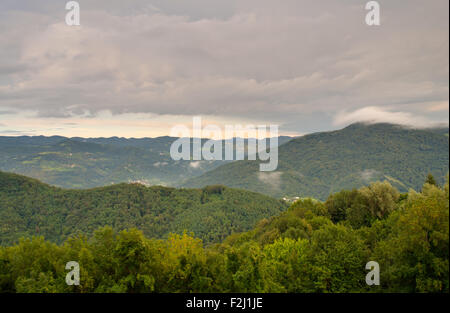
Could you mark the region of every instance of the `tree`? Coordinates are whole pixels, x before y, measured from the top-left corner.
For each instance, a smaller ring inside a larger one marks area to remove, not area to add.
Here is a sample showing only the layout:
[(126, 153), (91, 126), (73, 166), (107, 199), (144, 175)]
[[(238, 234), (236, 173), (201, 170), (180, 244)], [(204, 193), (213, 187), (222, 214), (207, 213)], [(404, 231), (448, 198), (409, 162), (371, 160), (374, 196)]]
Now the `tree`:
[(387, 289), (391, 291), (410, 292), (449, 292), (449, 201), (448, 186), (443, 190), (433, 185), (426, 184), (422, 193), (410, 192), (405, 206), (398, 216), (393, 215), (394, 220), (393, 231), (388, 239), (384, 240), (377, 244), (374, 254), (374, 259), (380, 260), (380, 266), (386, 270), (381, 271), (381, 278)]
[(310, 273), (311, 279), (314, 283), (314, 292), (355, 292), (361, 290), (365, 283), (364, 266), (368, 259), (369, 252), (364, 243), (356, 231), (343, 225), (340, 224), (336, 225), (328, 225), (316, 231), (312, 239), (307, 260), (311, 267)]
[(399, 193), (389, 182), (385, 181), (383, 182), (376, 182), (371, 184), (367, 187), (362, 187), (359, 191), (366, 201), (368, 209), (373, 219), (377, 219), (375, 218), (381, 219), (387, 217), (395, 208), (400, 195)]
[(118, 272), (119, 285), (127, 292), (150, 292), (154, 290), (155, 279), (151, 270), (152, 258), (147, 239), (144, 237), (142, 232), (136, 229), (132, 229), (129, 231), (122, 231), (117, 238), (117, 243), (114, 252), (114, 257), (116, 258), (119, 265)]
[(434, 185), (437, 186), (437, 185), (436, 181), (434, 177), (430, 172), (427, 176), (426, 180), (425, 181), (426, 184)]
[(313, 284), (310, 277), (310, 265), (307, 261), (309, 242), (305, 239), (295, 240), (288, 238), (276, 240), (273, 244), (265, 246), (263, 251), (264, 255), (260, 268), (263, 276), (264, 286), (264, 292), (288, 292), (292, 293), (305, 292), (310, 292), (314, 291)]
[(358, 195), (358, 192), (355, 188), (351, 191), (343, 190), (328, 197), (327, 201), (325, 202), (325, 206), (327, 209), (332, 221), (335, 223), (337, 223), (346, 219), (346, 213), (348, 208), (352, 206), (353, 203)]

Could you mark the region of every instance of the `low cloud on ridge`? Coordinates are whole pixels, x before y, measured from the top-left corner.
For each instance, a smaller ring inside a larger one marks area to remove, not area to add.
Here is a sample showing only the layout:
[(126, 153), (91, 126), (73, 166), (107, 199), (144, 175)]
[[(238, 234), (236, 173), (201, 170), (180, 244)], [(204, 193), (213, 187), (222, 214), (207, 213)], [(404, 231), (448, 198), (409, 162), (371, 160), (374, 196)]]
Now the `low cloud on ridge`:
[(372, 107), (366, 107), (350, 112), (341, 112), (336, 115), (332, 123), (336, 126), (345, 126), (356, 122), (373, 123), (388, 123), (420, 128), (426, 128), (444, 125), (448, 125), (448, 121), (439, 121), (431, 120), (425, 117), (415, 115), (409, 112), (390, 111), (380, 107), (370, 106)]

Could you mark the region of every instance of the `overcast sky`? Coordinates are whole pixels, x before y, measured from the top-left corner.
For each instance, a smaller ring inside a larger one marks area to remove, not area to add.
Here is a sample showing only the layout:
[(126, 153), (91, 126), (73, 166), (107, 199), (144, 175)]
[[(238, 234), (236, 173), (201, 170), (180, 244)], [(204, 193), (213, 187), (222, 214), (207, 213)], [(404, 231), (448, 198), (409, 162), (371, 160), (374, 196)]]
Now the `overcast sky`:
[(169, 134), (172, 126), (192, 123), (192, 116), (201, 116), (205, 123), (226, 124), (278, 124), (282, 134), (299, 134), (340, 128), (357, 121), (383, 121), (424, 127), (439, 123), (448, 123), (449, 101), (449, 0), (381, 0), (381, 26), (365, 25), (366, 0), (81, 0), (81, 27), (72, 27), (65, 25), (65, 0), (0, 0), (0, 135), (35, 135), (152, 137)]

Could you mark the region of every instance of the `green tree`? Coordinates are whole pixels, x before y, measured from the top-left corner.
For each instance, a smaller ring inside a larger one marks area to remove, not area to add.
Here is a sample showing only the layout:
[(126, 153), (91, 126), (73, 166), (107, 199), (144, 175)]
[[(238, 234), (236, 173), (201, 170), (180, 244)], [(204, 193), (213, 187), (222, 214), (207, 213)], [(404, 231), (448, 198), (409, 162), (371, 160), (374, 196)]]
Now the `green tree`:
[(374, 219), (376, 218), (381, 219), (387, 217), (396, 207), (397, 202), (400, 196), (399, 192), (388, 182), (384, 181), (385, 182), (376, 182), (371, 184), (367, 187), (364, 187), (359, 190), (360, 194), (365, 198), (367, 204), (367, 208)]
[(425, 181), (426, 184), (435, 185), (435, 186), (437, 185), (436, 181), (434, 177), (430, 172), (427, 176), (427, 177)]
[(410, 192), (406, 205), (398, 216), (392, 216), (395, 220), (393, 231), (389, 238), (380, 242), (376, 247), (373, 258), (380, 260), (380, 266), (385, 269), (381, 273), (381, 278), (388, 290), (394, 291), (421, 292), (449, 292), (449, 201), (448, 186), (443, 190), (433, 185), (426, 184), (422, 193)]

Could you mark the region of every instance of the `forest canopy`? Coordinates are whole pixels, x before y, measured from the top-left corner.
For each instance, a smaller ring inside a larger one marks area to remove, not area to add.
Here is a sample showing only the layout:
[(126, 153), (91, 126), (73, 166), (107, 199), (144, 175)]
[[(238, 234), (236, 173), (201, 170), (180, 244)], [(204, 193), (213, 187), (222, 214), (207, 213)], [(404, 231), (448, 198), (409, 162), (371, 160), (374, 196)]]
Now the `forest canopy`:
[[(260, 220), (256, 227), (246, 232), (233, 234), (220, 243), (205, 246), (202, 240), (189, 233), (171, 234), (164, 240), (144, 236), (143, 232), (135, 228), (118, 232), (109, 226), (99, 228), (89, 236), (81, 234), (72, 236), (61, 244), (50, 242), (41, 237), (22, 239), (16, 245), (0, 247), (0, 290), (4, 292), (372, 292), (449, 292), (449, 187), (448, 182), (442, 187), (426, 182), (420, 192), (412, 191), (401, 194), (387, 182), (377, 182), (363, 188), (332, 194), (324, 203), (313, 199), (302, 199), (294, 203), (285, 211), (276, 216)], [(380, 286), (368, 286), (365, 282), (365, 263), (376, 260), (380, 266)], [(80, 262), (80, 286), (67, 286), (65, 264), (70, 261)], [(220, 188), (209, 188), (208, 195), (218, 196), (224, 191)]]
[(70, 190), (53, 187), (30, 178), (14, 174), (0, 172), (0, 244), (9, 244), (17, 242), (20, 237), (42, 236), (46, 239), (56, 243), (61, 243), (71, 235), (80, 234), (91, 236), (98, 227), (110, 226), (116, 231), (132, 228), (138, 228), (147, 236), (153, 238), (166, 238), (171, 233), (183, 234), (184, 229), (193, 232), (206, 243), (219, 242), (233, 232), (242, 232), (251, 229), (260, 219), (273, 216), (285, 210), (287, 206), (284, 202), (253, 192), (229, 188), (222, 186), (211, 186), (200, 189), (179, 189), (156, 186), (148, 187), (138, 184), (122, 184), (85, 190)]

